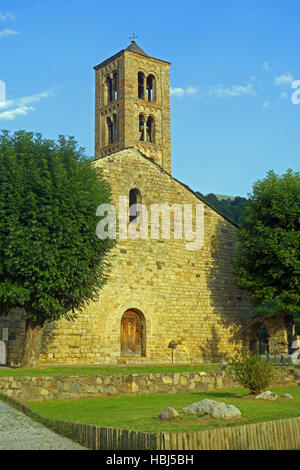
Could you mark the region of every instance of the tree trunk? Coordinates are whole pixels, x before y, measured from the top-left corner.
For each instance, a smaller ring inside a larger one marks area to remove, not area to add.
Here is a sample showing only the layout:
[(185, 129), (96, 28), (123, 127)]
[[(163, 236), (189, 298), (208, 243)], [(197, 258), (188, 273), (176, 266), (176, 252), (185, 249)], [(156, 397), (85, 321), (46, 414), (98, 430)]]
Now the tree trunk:
[(39, 363), (41, 344), (42, 335), (43, 333), (44, 321), (38, 322), (29, 319), (26, 322), (26, 328), (24, 346), (21, 362), (21, 367), (27, 368), (31, 368), (38, 367)]

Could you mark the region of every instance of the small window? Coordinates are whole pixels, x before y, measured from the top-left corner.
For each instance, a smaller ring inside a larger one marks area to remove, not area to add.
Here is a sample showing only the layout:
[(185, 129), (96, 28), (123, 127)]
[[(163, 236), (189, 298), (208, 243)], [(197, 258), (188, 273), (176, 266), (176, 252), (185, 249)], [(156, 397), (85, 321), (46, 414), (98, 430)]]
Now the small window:
[(142, 203), (142, 199), (140, 191), (136, 188), (134, 188), (129, 191), (129, 222), (135, 221), (137, 218), (137, 214), (136, 207), (133, 207), (137, 204), (141, 204)]

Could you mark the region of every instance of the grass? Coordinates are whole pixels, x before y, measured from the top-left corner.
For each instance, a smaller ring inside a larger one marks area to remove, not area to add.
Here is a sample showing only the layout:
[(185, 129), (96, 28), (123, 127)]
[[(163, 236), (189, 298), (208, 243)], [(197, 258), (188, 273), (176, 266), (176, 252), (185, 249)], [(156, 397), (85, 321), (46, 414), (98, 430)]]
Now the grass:
[[(127, 397), (102, 397), (87, 399), (26, 403), (29, 407), (44, 416), (61, 420), (107, 427), (120, 428), (148, 432), (157, 432), (161, 431), (174, 432), (196, 431), (215, 427), (224, 426), (240, 425), (300, 416), (300, 387), (273, 388), (278, 393), (289, 393), (293, 396), (293, 400), (283, 400), (273, 401), (257, 400), (249, 395), (245, 389), (235, 390), (223, 390), (210, 392), (151, 395)], [(185, 415), (171, 422), (162, 422), (157, 419), (160, 412), (165, 408), (170, 406), (174, 408), (180, 413), (182, 408), (192, 403), (199, 401), (206, 398), (234, 405), (241, 410), (242, 417), (231, 421), (218, 420), (207, 416), (199, 417), (192, 415)]]
[(214, 365), (199, 365), (191, 366), (187, 365), (153, 366), (75, 366), (42, 366), (33, 369), (13, 368), (4, 368), (0, 367), (0, 377), (8, 377), (26, 376), (30, 377), (49, 376), (89, 375), (114, 375), (140, 373), (157, 373), (180, 372), (205, 371), (210, 370), (216, 370), (219, 368), (219, 364)]

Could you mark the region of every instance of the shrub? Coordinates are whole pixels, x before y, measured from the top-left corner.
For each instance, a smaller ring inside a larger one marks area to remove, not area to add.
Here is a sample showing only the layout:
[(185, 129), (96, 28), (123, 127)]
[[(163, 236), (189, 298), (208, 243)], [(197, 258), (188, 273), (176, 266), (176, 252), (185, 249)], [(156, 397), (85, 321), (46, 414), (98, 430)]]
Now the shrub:
[(273, 374), (274, 368), (272, 364), (266, 360), (260, 360), (259, 354), (248, 353), (245, 359), (241, 360), (238, 355), (234, 356), (234, 357), (231, 361), (231, 369), (234, 374), (234, 379), (237, 383), (246, 388), (250, 390), (251, 394), (258, 394), (264, 391), (270, 384), (273, 378)]

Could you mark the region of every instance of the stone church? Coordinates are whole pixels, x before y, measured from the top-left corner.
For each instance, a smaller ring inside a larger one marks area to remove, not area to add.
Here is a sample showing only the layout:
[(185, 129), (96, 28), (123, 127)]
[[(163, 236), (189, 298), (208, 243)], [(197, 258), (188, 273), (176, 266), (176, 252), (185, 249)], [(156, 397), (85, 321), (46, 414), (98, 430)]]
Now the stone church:
[[(45, 326), (42, 344), (41, 364), (97, 364), (170, 363), (176, 357), (179, 363), (198, 363), (213, 362), (228, 358), (238, 351), (244, 350), (255, 343), (258, 323), (253, 322), (251, 305), (247, 294), (237, 287), (231, 268), (238, 231), (238, 227), (209, 205), (184, 184), (172, 176), (171, 162), (169, 62), (147, 55), (133, 39), (129, 46), (95, 67), (95, 166), (101, 168), (112, 189), (113, 205), (118, 208), (120, 196), (128, 196), (129, 208), (138, 202), (150, 208), (153, 204), (201, 205), (204, 221), (204, 243), (200, 249), (188, 250), (184, 239), (170, 238), (119, 238), (114, 249), (109, 280), (100, 293), (98, 301), (88, 305), (75, 322), (62, 320)], [(21, 311), (16, 310), (10, 317), (1, 320), (0, 327), (8, 328), (8, 355), (10, 364), (19, 364), (24, 334), (24, 322)], [(272, 337), (286, 337), (285, 319), (278, 319), (272, 336), (272, 321), (268, 327)], [(129, 210), (129, 222), (135, 218)], [(177, 345), (176, 356), (171, 346)]]

